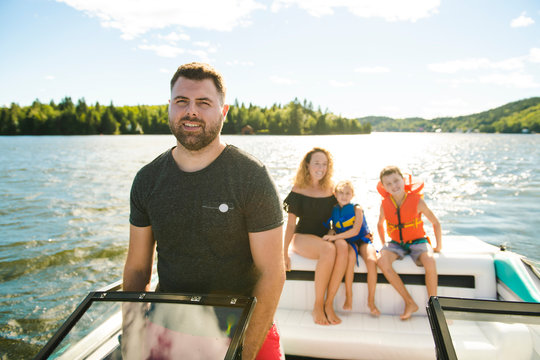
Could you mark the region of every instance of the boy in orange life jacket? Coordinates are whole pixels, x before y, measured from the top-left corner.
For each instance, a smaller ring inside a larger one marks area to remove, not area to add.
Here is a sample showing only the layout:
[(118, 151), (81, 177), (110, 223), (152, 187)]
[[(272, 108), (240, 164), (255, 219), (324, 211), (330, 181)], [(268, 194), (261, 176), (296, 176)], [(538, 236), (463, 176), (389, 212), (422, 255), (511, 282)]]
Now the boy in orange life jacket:
[[(428, 295), (437, 296), (437, 274), (436, 265), (433, 255), (433, 251), (440, 252), (442, 244), (441, 226), (437, 218), (425, 203), (420, 192), (423, 185), (414, 188), (413, 184), (405, 185), (405, 180), (399, 169), (393, 165), (383, 169), (380, 174), (380, 183), (377, 190), (384, 196), (380, 209), (380, 214), (377, 228), (383, 246), (378, 265), (388, 281), (405, 300), (405, 308), (403, 314), (399, 317), (403, 320), (409, 319), (413, 313), (418, 310), (418, 306), (408, 292), (399, 276), (392, 267), (392, 263), (397, 259), (401, 259), (409, 253), (417, 265), (425, 267), (425, 279)], [(422, 214), (432, 223), (436, 240), (436, 246), (433, 250), (423, 229)], [(385, 242), (384, 223), (386, 219), (387, 231), (392, 241)]]

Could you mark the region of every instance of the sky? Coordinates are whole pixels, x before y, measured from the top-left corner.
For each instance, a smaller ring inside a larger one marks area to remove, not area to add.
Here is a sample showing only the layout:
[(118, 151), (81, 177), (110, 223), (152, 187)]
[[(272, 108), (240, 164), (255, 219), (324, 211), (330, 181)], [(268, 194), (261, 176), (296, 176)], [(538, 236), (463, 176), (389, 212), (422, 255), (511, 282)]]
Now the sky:
[(84, 98), (88, 104), (140, 105), (167, 104), (170, 95), (169, 82), (178, 65), (194, 61), (208, 62), (224, 75), (227, 88), (227, 103), (241, 102), (265, 107), (305, 99), (321, 110), (351, 118), (367, 116), (414, 117), (430, 118), (473, 114), (519, 100), (540, 95), (540, 0), (530, 0), (199, 0), (0, 0), (0, 106), (8, 106), (13, 102), (25, 107), (38, 98), (41, 102), (58, 101), (67, 96), (75, 101)]

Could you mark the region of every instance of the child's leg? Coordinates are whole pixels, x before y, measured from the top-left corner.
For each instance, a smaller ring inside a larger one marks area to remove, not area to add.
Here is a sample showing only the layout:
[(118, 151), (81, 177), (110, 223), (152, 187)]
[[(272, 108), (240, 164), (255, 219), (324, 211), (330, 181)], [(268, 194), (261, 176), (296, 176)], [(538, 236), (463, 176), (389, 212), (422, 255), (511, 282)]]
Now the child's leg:
[(352, 286), (354, 278), (354, 268), (356, 261), (356, 253), (353, 247), (349, 246), (348, 252), (348, 256), (347, 269), (345, 275), (345, 284), (346, 298), (343, 307), (344, 310), (352, 310)]
[(377, 254), (375, 248), (370, 244), (363, 243), (360, 248), (360, 253), (366, 265), (367, 271), (368, 298), (368, 306), (372, 315), (379, 316), (380, 312), (375, 304), (375, 295), (377, 280)]
[(437, 296), (438, 275), (437, 274), (436, 263), (432, 253), (430, 252), (424, 252), (419, 256), (419, 260), (422, 264), (425, 270), (425, 279), (428, 296)]
[(410, 318), (412, 314), (418, 310), (418, 306), (413, 299), (405, 287), (402, 280), (392, 267), (392, 263), (399, 257), (396, 253), (389, 250), (384, 249), (380, 252), (382, 253), (381, 257), (378, 261), (377, 264), (382, 271), (388, 281), (396, 290), (405, 301), (405, 308), (403, 314), (399, 317), (403, 320)]

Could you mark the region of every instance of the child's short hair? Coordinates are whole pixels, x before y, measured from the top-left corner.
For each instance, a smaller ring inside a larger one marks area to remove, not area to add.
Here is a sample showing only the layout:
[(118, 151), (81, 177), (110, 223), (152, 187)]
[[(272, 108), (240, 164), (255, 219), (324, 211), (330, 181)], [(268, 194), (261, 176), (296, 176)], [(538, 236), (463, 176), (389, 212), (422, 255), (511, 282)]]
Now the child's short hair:
[(397, 166), (388, 166), (384, 168), (383, 169), (380, 173), (380, 179), (381, 183), (384, 176), (386, 176), (390, 175), (394, 173), (398, 174), (400, 177), (404, 177), (403, 176), (400, 170)]
[(354, 195), (354, 187), (351, 181), (347, 180), (341, 180), (343, 181), (339, 181), (335, 186), (334, 191), (336, 193), (343, 190), (345, 188), (349, 188)]

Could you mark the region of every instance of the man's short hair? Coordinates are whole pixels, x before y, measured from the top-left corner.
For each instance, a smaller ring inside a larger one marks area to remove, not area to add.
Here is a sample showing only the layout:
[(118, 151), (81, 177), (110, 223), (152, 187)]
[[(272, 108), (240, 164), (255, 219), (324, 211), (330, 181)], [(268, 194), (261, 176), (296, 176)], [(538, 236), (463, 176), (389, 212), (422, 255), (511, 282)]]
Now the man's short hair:
[(209, 64), (196, 62), (185, 64), (180, 66), (175, 73), (172, 78), (170, 84), (171, 92), (174, 85), (179, 77), (183, 77), (187, 79), (201, 81), (206, 79), (210, 79), (213, 81), (216, 88), (222, 104), (224, 103), (225, 99), (226, 90), (224, 81), (222, 75)]

